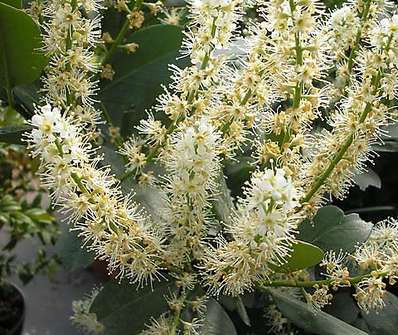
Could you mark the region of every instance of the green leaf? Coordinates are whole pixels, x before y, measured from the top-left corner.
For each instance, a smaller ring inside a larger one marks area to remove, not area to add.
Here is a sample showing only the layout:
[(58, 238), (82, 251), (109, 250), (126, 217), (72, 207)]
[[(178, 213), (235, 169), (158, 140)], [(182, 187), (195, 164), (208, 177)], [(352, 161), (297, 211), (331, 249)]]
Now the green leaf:
[(341, 288), (333, 297), (331, 304), (326, 306), (323, 310), (327, 313), (347, 323), (352, 324), (357, 321), (357, 320), (360, 315), (360, 311), (351, 293), (351, 288), (345, 289)]
[(250, 327), (251, 325), (250, 319), (247, 312), (246, 308), (241, 298), (241, 297), (222, 296), (220, 299), (220, 303), (221, 303), (223, 307), (230, 311), (236, 311), (237, 313), (245, 324)]
[(22, 1), (20, 0), (0, 0), (0, 3), (6, 4), (15, 8), (21, 9), (22, 7)]
[(164, 194), (157, 188), (152, 186), (148, 186), (136, 184), (134, 188), (135, 195), (134, 195), (133, 199), (144, 208), (146, 212), (150, 214), (154, 222), (161, 223), (166, 221), (164, 209), (165, 207), (165, 201)]
[(320, 310), (315, 310), (312, 306), (280, 292), (274, 289), (269, 289), (278, 308), (282, 313), (286, 317), (298, 327), (302, 328), (303, 330), (312, 334), (325, 335), (367, 335), (366, 333)]
[(36, 222), (40, 222), (49, 224), (53, 222), (55, 218), (44, 210), (40, 208), (33, 208), (28, 210), (27, 209), (26, 213), (30, 218)]
[(292, 251), (290, 255), (284, 264), (279, 266), (271, 265), (269, 266), (275, 271), (281, 273), (288, 273), (311, 267), (316, 265), (320, 263), (323, 258), (324, 254), (323, 250), (316, 246), (306, 242), (298, 241), (292, 245)]
[(71, 271), (85, 268), (93, 263), (94, 259), (93, 255), (85, 250), (82, 246), (81, 240), (75, 232), (71, 232), (63, 227), (63, 231), (58, 240), (56, 245), (57, 253), (61, 259), (63, 266), (67, 269)]
[(111, 167), (113, 173), (118, 176), (118, 175), (122, 175), (122, 174), (125, 170), (125, 165), (122, 157), (117, 151), (117, 149), (109, 144), (105, 145), (104, 145), (100, 148), (99, 152), (104, 155), (104, 162)]
[(102, 81), (99, 99), (103, 102), (115, 124), (122, 127), (122, 134), (124, 135), (132, 133), (139, 120), (145, 117), (145, 110), (154, 104), (158, 95), (163, 92), (160, 84), (166, 84), (170, 82), (170, 75), (169, 64), (173, 63), (183, 67), (186, 62), (180, 61), (176, 61), (183, 37), (181, 28), (169, 25), (155, 25), (141, 29), (130, 36), (127, 42), (133, 42), (138, 44), (140, 48), (133, 54), (128, 54), (125, 50), (121, 50), (116, 53), (111, 62), (116, 74), (112, 81), (106, 80)]
[(242, 192), (242, 186), (245, 182), (249, 180), (250, 176), (253, 171), (253, 158), (244, 156), (238, 158), (238, 162), (231, 162), (225, 166), (225, 174), (227, 177), (226, 182), (228, 186), (232, 193), (232, 196), (240, 196)]
[(234, 207), (233, 201), (231, 196), (231, 192), (228, 187), (225, 179), (224, 174), (220, 174), (217, 179), (218, 183), (218, 191), (214, 197), (213, 204), (218, 218), (224, 222), (224, 223), (229, 224), (232, 211)]
[(372, 229), (373, 224), (363, 221), (358, 214), (354, 214), (344, 215), (343, 211), (337, 207), (333, 206), (327, 206), (320, 209), (313, 219), (313, 222), (306, 220), (301, 224), (298, 239), (314, 244), (324, 250), (333, 250), (337, 251), (342, 250), (348, 252), (354, 251), (356, 245), (365, 242), (368, 238)]
[(226, 312), (218, 302), (214, 299), (210, 298), (207, 303), (207, 310), (206, 317), (203, 328), (204, 328), (204, 333), (210, 335), (226, 335), (224, 334), (233, 335), (237, 335), (237, 333), (233, 323)]
[(98, 321), (105, 326), (105, 331), (104, 335), (135, 335), (142, 331), (152, 318), (156, 318), (168, 310), (168, 305), (164, 296), (169, 294), (170, 283), (164, 282), (158, 284), (153, 289), (149, 286), (137, 290), (136, 286), (126, 283), (119, 284), (111, 282), (104, 286), (104, 287), (95, 299), (91, 307), (90, 311), (96, 314)]
[(40, 101), (39, 92), (41, 87), (39, 82), (36, 81), (32, 83), (27, 85), (22, 85), (14, 87), (13, 91), (15, 102), (17, 107), (23, 108), (27, 114), (33, 115), (35, 109), (35, 105), (40, 105)]
[(396, 335), (398, 330), (398, 297), (393, 294), (387, 291), (384, 298), (385, 306), (381, 311), (375, 311), (371, 310), (369, 313), (361, 312), (362, 316), (366, 321), (371, 331), (370, 334), (379, 335), (377, 334), (388, 335)]
[(0, 44), (0, 85), (10, 91), (13, 86), (31, 83), (39, 77), (46, 63), (46, 58), (39, 50), (42, 46), (40, 29), (31, 17), (23, 11), (12, 7), (4, 3), (0, 3), (0, 33), (1, 37)]
[(380, 189), (382, 185), (381, 184), (381, 180), (377, 173), (373, 171), (374, 170), (368, 168), (368, 170), (354, 176), (353, 179), (355, 183), (360, 189), (360, 190), (364, 191), (370, 186), (376, 187), (376, 188)]
[(8, 127), (4, 127), (0, 128), (0, 142), (3, 142), (11, 144), (26, 144), (22, 141), (23, 137), (23, 134), (27, 131), (33, 129), (29, 126), (6, 126)]

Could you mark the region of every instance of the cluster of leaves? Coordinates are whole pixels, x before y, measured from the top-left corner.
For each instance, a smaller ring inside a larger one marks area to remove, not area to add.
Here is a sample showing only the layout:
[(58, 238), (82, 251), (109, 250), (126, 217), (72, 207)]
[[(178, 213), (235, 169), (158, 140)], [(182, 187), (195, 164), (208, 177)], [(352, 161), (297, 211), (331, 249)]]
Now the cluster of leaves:
[(0, 199), (0, 231), (4, 231), (4, 237), (8, 237), (1, 249), (0, 260), (0, 283), (15, 273), (24, 284), (28, 283), (38, 271), (46, 270), (48, 274), (54, 273), (58, 263), (56, 256), (48, 256), (44, 248), (37, 249), (36, 259), (32, 262), (18, 261), (13, 252), (18, 243), (28, 238), (36, 236), (43, 245), (55, 244), (58, 228), (54, 221), (54, 217), (45, 210), (41, 208), (41, 194), (37, 195), (33, 202), (29, 203), (25, 200), (21, 201), (15, 199), (12, 195), (3, 193)]

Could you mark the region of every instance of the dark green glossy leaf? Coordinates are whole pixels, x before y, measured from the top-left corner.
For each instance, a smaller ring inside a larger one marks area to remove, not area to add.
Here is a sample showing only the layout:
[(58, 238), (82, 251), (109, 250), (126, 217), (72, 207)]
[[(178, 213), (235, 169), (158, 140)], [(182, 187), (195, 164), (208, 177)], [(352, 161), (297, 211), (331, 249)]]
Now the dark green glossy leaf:
[(67, 270), (71, 271), (85, 268), (92, 264), (94, 260), (94, 256), (83, 248), (82, 247), (81, 239), (77, 235), (75, 232), (71, 232), (66, 229), (66, 227), (63, 227), (63, 231), (58, 240), (56, 245), (57, 253), (61, 260), (63, 265)]
[(204, 334), (213, 335), (226, 335), (224, 334), (233, 335), (237, 335), (237, 333), (233, 323), (226, 312), (220, 304), (214, 299), (210, 298), (207, 303), (207, 310), (205, 322), (203, 327), (204, 329)]
[(324, 255), (323, 250), (316, 246), (306, 242), (299, 241), (292, 245), (292, 251), (290, 255), (286, 260), (287, 261), (283, 265), (277, 266), (271, 265), (271, 268), (275, 271), (281, 273), (287, 273), (296, 271), (314, 266), (320, 263)]
[(292, 322), (298, 327), (311, 334), (326, 335), (367, 335), (366, 333), (320, 310), (316, 310), (310, 305), (284, 294), (279, 291), (272, 289), (270, 291), (275, 302), (280, 311)]
[(241, 297), (222, 296), (219, 300), (223, 307), (230, 311), (235, 311), (239, 316), (243, 322), (245, 324), (248, 326), (252, 325), (251, 324), (246, 308), (241, 298)]
[(105, 330), (104, 335), (136, 335), (145, 328), (145, 325), (149, 323), (152, 318), (156, 318), (168, 310), (168, 305), (164, 296), (169, 294), (170, 283), (164, 282), (158, 284), (152, 290), (150, 286), (137, 290), (136, 285), (132, 285), (128, 283), (119, 284), (114, 282), (111, 282), (105, 285), (92, 304), (90, 311), (96, 314), (98, 321), (105, 326)]
[(8, 127), (4, 127), (0, 128), (0, 142), (3, 142), (11, 144), (24, 144), (26, 143), (22, 141), (24, 133), (32, 129), (30, 126), (6, 126)]
[(13, 91), (14, 97), (15, 102), (17, 107), (23, 108), (27, 115), (33, 115), (35, 110), (35, 105), (40, 105), (40, 97), (39, 99), (40, 82), (36, 81), (32, 83), (27, 85), (22, 85), (14, 87)]
[(372, 145), (372, 149), (378, 152), (397, 152), (398, 150), (398, 127), (396, 123), (393, 123), (393, 124), (383, 127), (383, 131), (386, 133), (382, 137), (382, 142), (378, 144)]
[(100, 153), (104, 155), (104, 165), (109, 165), (111, 168), (113, 173), (117, 176), (119, 176), (123, 174), (125, 170), (125, 165), (122, 156), (118, 153), (116, 148), (110, 145), (103, 145), (100, 149)]
[(46, 63), (46, 58), (38, 49), (42, 47), (40, 29), (30, 16), (23, 11), (0, 2), (0, 33), (1, 37), (0, 44), (0, 86), (10, 89), (15, 86), (32, 82), (40, 76), (42, 70)]
[[(218, 182), (217, 184), (219, 189), (215, 196), (213, 201), (212, 201), (214, 208), (216, 214), (218, 219), (227, 224), (231, 224), (231, 216), (234, 205), (231, 195), (231, 191), (229, 189), (225, 180), (224, 174), (220, 174), (218, 178)], [(213, 228), (212, 235), (217, 235), (219, 230)]]
[(373, 224), (363, 221), (358, 214), (354, 214), (344, 215), (343, 211), (337, 207), (333, 206), (327, 206), (322, 208), (321, 208), (315, 216), (312, 222), (309, 220), (304, 221), (300, 227), (299, 239), (313, 244), (324, 250), (341, 250), (350, 252), (354, 249), (356, 245), (365, 242), (369, 237)]
[[(154, 25), (140, 30), (130, 36), (127, 42), (133, 42), (139, 45), (138, 50), (133, 54), (129, 54), (123, 50), (118, 51), (114, 56), (111, 63), (116, 73), (112, 81), (105, 80), (101, 82), (100, 99), (103, 102), (115, 124), (122, 127), (122, 135), (131, 134), (134, 130), (134, 125), (137, 125), (139, 120), (145, 117), (145, 110), (151, 107), (155, 102), (157, 97), (163, 90), (160, 84), (167, 84), (170, 80), (169, 64), (176, 63), (176, 58), (181, 45), (182, 37), (182, 33), (181, 28), (169, 25)], [(177, 62), (180, 66), (184, 66), (184, 61)]]
[(6, 4), (15, 8), (21, 9), (22, 7), (22, 1), (20, 0), (0, 0), (0, 3), (2, 3)]
[(371, 311), (368, 313), (362, 312), (363, 317), (367, 323), (370, 330), (370, 335), (396, 335), (398, 332), (398, 297), (393, 294), (387, 291), (384, 298), (385, 306), (382, 310), (378, 311)]
[(370, 186), (376, 187), (376, 188), (380, 189), (381, 187), (381, 180), (377, 173), (373, 171), (374, 170), (368, 168), (368, 170), (354, 176), (353, 179), (356, 185), (363, 191), (364, 191)]
[(360, 315), (360, 311), (351, 293), (351, 289), (340, 289), (334, 296), (332, 301), (330, 305), (328, 305), (324, 308), (324, 312), (326, 312), (339, 319), (350, 324), (357, 322), (357, 320)]
[(239, 158), (237, 162), (230, 162), (226, 165), (224, 173), (227, 177), (226, 182), (228, 186), (231, 191), (233, 196), (240, 196), (242, 191), (242, 186), (250, 177), (251, 173), (253, 170), (253, 159), (250, 157), (244, 156)]

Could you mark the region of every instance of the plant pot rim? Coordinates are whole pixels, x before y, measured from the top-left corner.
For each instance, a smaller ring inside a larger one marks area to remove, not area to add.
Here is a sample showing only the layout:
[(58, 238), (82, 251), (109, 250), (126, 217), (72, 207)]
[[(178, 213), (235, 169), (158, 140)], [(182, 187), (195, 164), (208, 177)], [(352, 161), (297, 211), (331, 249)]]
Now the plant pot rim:
[(18, 329), (22, 329), (23, 325), (25, 319), (26, 309), (25, 297), (22, 290), (19, 287), (19, 286), (9, 281), (5, 281), (5, 284), (10, 286), (19, 294), (22, 299), (22, 312), (17, 323), (14, 326), (14, 327), (9, 330), (8, 331), (5, 335), (12, 335), (17, 334)]

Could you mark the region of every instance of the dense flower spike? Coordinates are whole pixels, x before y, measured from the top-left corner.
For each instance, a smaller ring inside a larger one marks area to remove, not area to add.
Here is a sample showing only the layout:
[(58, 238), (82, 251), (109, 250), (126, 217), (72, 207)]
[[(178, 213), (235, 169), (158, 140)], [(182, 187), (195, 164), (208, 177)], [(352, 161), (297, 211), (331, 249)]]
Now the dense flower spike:
[[(302, 153), (309, 138), (310, 127), (312, 123), (320, 114), (321, 109), (328, 105), (329, 99), (328, 93), (330, 84), (324, 79), (332, 66), (330, 47), (327, 36), (321, 33), (324, 26), (323, 18), (324, 12), (323, 5), (317, 1), (276, 1), (264, 2), (263, 16), (265, 21), (265, 26), (270, 35), (266, 50), (273, 60), (274, 64), (271, 71), (265, 72), (266, 76), (272, 78), (272, 85), (274, 93), (273, 105), (261, 115), (257, 151), (258, 164), (268, 166), (271, 160), (276, 161), (276, 165), (281, 165), (290, 176), (297, 176), (303, 165)], [(280, 108), (280, 102), (285, 104), (286, 108)]]
[(168, 206), (164, 210), (168, 213), (169, 219), (167, 223), (171, 238), (170, 245), (168, 249), (170, 262), (176, 265), (180, 265), (187, 261), (200, 258), (203, 249), (202, 240), (206, 235), (206, 222), (209, 215), (210, 204), (209, 200), (217, 190), (216, 180), (220, 173), (220, 167), (217, 152), (220, 136), (209, 123), (206, 118), (202, 118), (192, 125), (185, 128), (173, 135), (168, 151), (164, 155), (163, 159), (167, 172), (164, 184), (164, 190), (168, 197)]
[(329, 123), (333, 130), (320, 133), (314, 141), (317, 147), (310, 148), (310, 155), (309, 162), (303, 177), (308, 183), (307, 192), (303, 200), (312, 208), (321, 201), (321, 197), (327, 191), (338, 197), (342, 198), (351, 182), (352, 176), (363, 168), (365, 162), (371, 158), (370, 147), (380, 137), (381, 127), (387, 124), (392, 116), (389, 112), (389, 101), (395, 98), (395, 88), (397, 84), (395, 74), (398, 66), (396, 54), (398, 43), (397, 35), (396, 16), (389, 19), (384, 19), (374, 27), (369, 35), (371, 46), (370, 50), (361, 49), (361, 55), (356, 62), (358, 73), (352, 84), (347, 89), (349, 95), (340, 102)]
[[(44, 101), (63, 109), (68, 108), (69, 113), (78, 119), (81, 124), (86, 124), (87, 127), (94, 128), (99, 119), (99, 115), (93, 106), (97, 89), (97, 83), (93, 76), (98, 70), (98, 65), (93, 50), (100, 42), (101, 35), (100, 26), (100, 17), (98, 12), (101, 7), (101, 1), (96, 0), (84, 1), (66, 0), (68, 1), (52, 0), (47, 2), (43, 14), (45, 20), (43, 26), (45, 32), (44, 49), (50, 60), (44, 82), (44, 91), (46, 95)], [(83, 7), (86, 13), (92, 13), (88, 17), (82, 10)]]
[(54, 202), (60, 206), (68, 222), (72, 223), (89, 248), (94, 251), (99, 258), (108, 260), (110, 272), (115, 272), (119, 276), (129, 278), (132, 282), (145, 283), (157, 277), (160, 269), (162, 249), (162, 238), (156, 233), (150, 220), (129, 197), (123, 196), (117, 182), (107, 167), (100, 167), (101, 159), (89, 143), (83, 137), (82, 129), (70, 117), (63, 115), (59, 109), (46, 105), (40, 109), (32, 119), (33, 131), (28, 141), (34, 156), (40, 156), (42, 164), (42, 179), (46, 186), (53, 191), (52, 196)]

